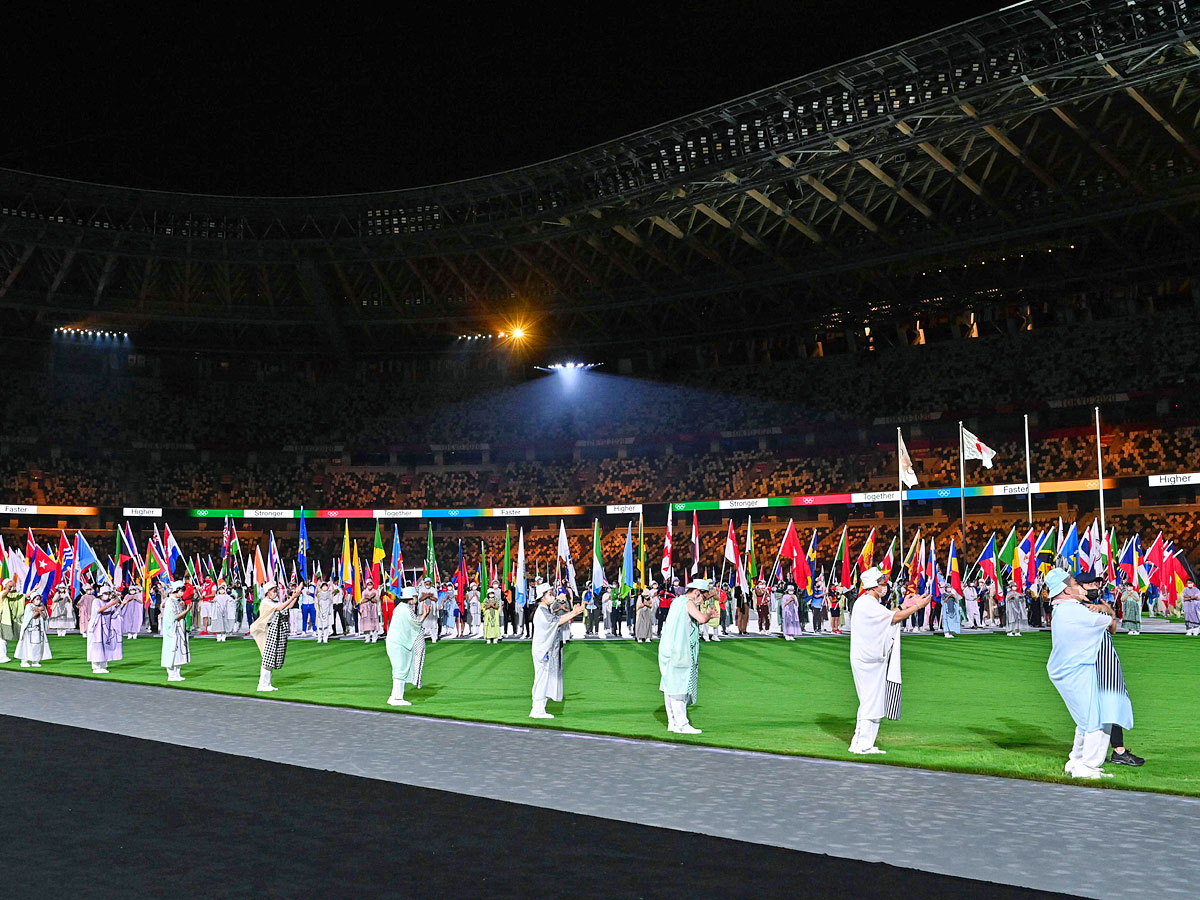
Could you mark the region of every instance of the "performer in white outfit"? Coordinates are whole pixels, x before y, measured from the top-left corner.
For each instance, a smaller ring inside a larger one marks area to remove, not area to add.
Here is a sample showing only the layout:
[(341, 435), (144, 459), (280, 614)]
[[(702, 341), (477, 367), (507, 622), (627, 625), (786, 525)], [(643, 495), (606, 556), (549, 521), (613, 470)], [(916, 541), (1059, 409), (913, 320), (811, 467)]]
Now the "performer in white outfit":
[(1052, 648), (1046, 668), (1050, 679), (1062, 697), (1076, 725), (1074, 741), (1064, 772), (1075, 778), (1097, 779), (1112, 776), (1101, 769), (1106, 759), (1113, 725), (1130, 730), (1133, 726), (1132, 708), (1112, 639), (1117, 627), (1117, 618), (1106, 602), (1088, 603), (1086, 590), (1068, 572), (1054, 568), (1046, 575), (1045, 585), (1053, 606), (1051, 626)]
[(583, 612), (583, 604), (577, 603), (567, 611), (565, 595), (561, 595), (553, 609), (551, 604), (555, 599), (550, 584), (542, 584), (537, 587), (537, 604), (534, 614), (534, 627), (532, 643), (532, 653), (534, 669), (533, 701), (530, 718), (550, 719), (555, 717), (546, 711), (547, 699), (561, 701), (563, 696), (562, 626), (566, 626)]
[(162, 605), (162, 633), (161, 664), (168, 672), (167, 681), (178, 682), (185, 680), (180, 672), (182, 665), (190, 663), (190, 647), (186, 624), (190, 605), (182, 600), (185, 584), (180, 580), (172, 583)]
[(385, 640), (386, 650), (392, 665), (393, 688), (387, 703), (394, 706), (409, 706), (412, 702), (404, 699), (405, 683), (411, 683), (416, 688), (420, 689), (425, 658), (426, 636), (423, 627), (423, 621), (429, 613), (428, 606), (419, 612), (416, 608), (416, 588), (407, 586), (402, 589), (400, 602), (393, 612)]
[(708, 601), (716, 597), (707, 578), (694, 578), (687, 585), (684, 593), (674, 597), (664, 623), (659, 643), (658, 658), (660, 673), (659, 690), (663, 693), (669, 732), (684, 734), (701, 734), (701, 730), (690, 725), (686, 707), (698, 701), (699, 626), (706, 625), (714, 615), (719, 616), (719, 600), (716, 614), (709, 608)]
[(859, 703), (855, 733), (848, 751), (855, 754), (881, 754), (887, 752), (874, 746), (882, 717), (899, 720), (901, 711), (900, 628), (902, 622), (930, 603), (931, 595), (909, 595), (901, 607), (893, 611), (884, 604), (888, 581), (879, 568), (873, 566), (861, 574), (860, 581), (862, 589), (854, 605), (854, 619), (850, 643), (850, 661)]
[(41, 595), (34, 593), (29, 595), (30, 601), (24, 608), (18, 639), (14, 655), (21, 660), (21, 667), (40, 667), (43, 659), (50, 659), (51, 655), (46, 633), (46, 623), (49, 617)]
[(223, 578), (218, 580), (215, 594), (211, 602), (211, 618), (208, 629), (210, 633), (215, 635), (217, 642), (224, 642), (229, 634), (235, 630), (237, 617), (237, 602), (229, 590), (226, 582)]
[(60, 637), (65, 636), (66, 632), (74, 627), (74, 612), (71, 599), (70, 592), (65, 584), (60, 584), (51, 600), (51, 614), (46, 626), (48, 630), (57, 632)]

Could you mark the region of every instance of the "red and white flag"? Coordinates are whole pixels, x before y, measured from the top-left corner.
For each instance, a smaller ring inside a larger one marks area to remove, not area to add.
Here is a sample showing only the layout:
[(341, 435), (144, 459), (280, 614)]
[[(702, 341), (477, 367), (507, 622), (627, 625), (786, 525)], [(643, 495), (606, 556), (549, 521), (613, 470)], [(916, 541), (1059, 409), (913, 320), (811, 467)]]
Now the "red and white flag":
[(664, 579), (668, 578), (672, 568), (672, 523), (671, 506), (668, 504), (664, 547), (661, 567), (661, 571)]
[(985, 468), (991, 468), (996, 452), (981, 441), (966, 428), (962, 428), (963, 450), (963, 460), (980, 460)]
[(690, 574), (694, 577), (698, 576), (700, 569), (700, 541), (698, 527), (698, 514), (694, 509), (693, 516), (692, 541), (692, 552), (693, 560)]
[(736, 537), (732, 520), (730, 520), (728, 529), (724, 555), (736, 574), (740, 586), (747, 596), (750, 589), (746, 576), (741, 563), (741, 556)]

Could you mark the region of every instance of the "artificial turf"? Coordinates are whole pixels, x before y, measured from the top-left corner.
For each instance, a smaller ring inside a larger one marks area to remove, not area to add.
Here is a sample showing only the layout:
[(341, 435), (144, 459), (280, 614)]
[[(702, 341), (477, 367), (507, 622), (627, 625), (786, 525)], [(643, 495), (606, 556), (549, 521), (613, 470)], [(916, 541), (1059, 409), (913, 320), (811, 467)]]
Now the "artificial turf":
[[(192, 640), (193, 662), (182, 670), (188, 680), (168, 687), (415, 714), (677, 741), (743, 749), (1042, 780), (1071, 781), (1061, 774), (1075, 727), (1044, 669), (1051, 641), (1044, 631), (1012, 639), (1000, 634), (963, 635), (952, 641), (933, 635), (903, 640), (903, 720), (883, 723), (878, 742), (888, 755), (858, 758), (847, 753), (857, 705), (848, 659), (848, 639), (812, 638), (792, 642), (752, 638), (701, 644), (700, 702), (689, 711), (702, 736), (668, 734), (658, 679), (657, 644), (573, 640), (565, 649), (565, 700), (547, 705), (555, 720), (529, 720), (532, 666), (528, 641), (486, 645), (478, 641), (445, 640), (428, 646), (423, 688), (405, 693), (414, 705), (399, 709), (386, 705), (391, 672), (384, 643), (291, 641), (285, 667), (274, 674), (277, 693), (256, 694), (259, 656), (253, 641)], [(1140, 769), (1108, 765), (1115, 778), (1085, 784), (1200, 796), (1200, 699), (1191, 687), (1200, 655), (1200, 641), (1177, 635), (1117, 636), (1117, 643), (1137, 723), (1126, 743), (1148, 762)], [(38, 669), (18, 669), (16, 660), (0, 667), (32, 674), (56, 674), (167, 686), (159, 660), (161, 642), (153, 637), (124, 642), (124, 660), (110, 664), (110, 675), (94, 676), (84, 657), (85, 643), (80, 635), (50, 638), (54, 658)]]

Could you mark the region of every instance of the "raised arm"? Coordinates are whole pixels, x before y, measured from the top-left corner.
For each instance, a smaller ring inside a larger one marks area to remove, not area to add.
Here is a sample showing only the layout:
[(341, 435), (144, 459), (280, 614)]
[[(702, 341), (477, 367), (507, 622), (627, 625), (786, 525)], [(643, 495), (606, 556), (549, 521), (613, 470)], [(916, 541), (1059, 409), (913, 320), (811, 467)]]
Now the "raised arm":
[(903, 605), (894, 611), (891, 620), (893, 624), (901, 622), (930, 604), (932, 598), (930, 594), (924, 594), (916, 597), (915, 603), (907, 605)]

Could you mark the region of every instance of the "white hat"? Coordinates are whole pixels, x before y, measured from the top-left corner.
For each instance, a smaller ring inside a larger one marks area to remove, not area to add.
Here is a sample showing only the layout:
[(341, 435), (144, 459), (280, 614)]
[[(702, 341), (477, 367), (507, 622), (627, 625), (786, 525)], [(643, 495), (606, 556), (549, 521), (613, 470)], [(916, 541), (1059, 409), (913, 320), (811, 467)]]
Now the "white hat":
[(276, 582), (272, 581), (264, 585), (262, 589), (263, 594), (278, 590), (278, 586)]
[(707, 578), (694, 578), (686, 585), (686, 590), (693, 590), (706, 591), (710, 590), (711, 585)]
[(864, 571), (860, 577), (860, 583), (863, 588), (870, 589), (877, 587), (882, 582), (886, 581), (886, 578), (878, 567), (874, 566)]
[(402, 588), (401, 594), (401, 598), (405, 600), (416, 598), (416, 589), (412, 586), (406, 586)]
[(170, 591), (183, 590), (185, 587), (185, 582), (182, 580), (178, 580), (171, 582), (170, 587)]
[(1062, 592), (1067, 586), (1067, 582), (1071, 576), (1066, 571), (1056, 568), (1050, 571), (1045, 577), (1044, 582), (1048, 592), (1048, 597), (1053, 598)]
[(551, 584), (543, 583), (536, 586), (536, 598), (540, 600), (544, 596), (552, 590)]

